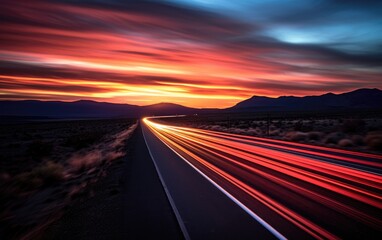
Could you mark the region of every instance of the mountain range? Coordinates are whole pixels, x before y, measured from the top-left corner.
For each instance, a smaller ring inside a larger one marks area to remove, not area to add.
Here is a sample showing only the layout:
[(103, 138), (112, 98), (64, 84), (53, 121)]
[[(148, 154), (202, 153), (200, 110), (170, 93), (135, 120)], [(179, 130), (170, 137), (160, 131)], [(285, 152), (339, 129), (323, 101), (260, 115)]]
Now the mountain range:
[(259, 110), (276, 110), (283, 111), (287, 110), (306, 111), (312, 110), (317, 111), (324, 110), (347, 109), (375, 109), (382, 108), (382, 91), (378, 89), (368, 89), (364, 88), (349, 92), (338, 94), (329, 93), (317, 96), (293, 97), (295, 96), (282, 96), (277, 98), (273, 98), (261, 96), (254, 96), (237, 104), (229, 109), (234, 110), (248, 111)]
[(135, 117), (157, 115), (196, 114), (205, 113), (230, 112), (285, 111), (315, 111), (353, 109), (382, 109), (382, 90), (375, 89), (360, 89), (350, 92), (339, 94), (328, 93), (320, 96), (307, 96), (303, 97), (283, 96), (276, 98), (261, 96), (254, 96), (238, 103), (232, 107), (224, 109), (203, 109), (191, 108), (176, 104), (168, 103), (162, 103), (151, 105), (141, 106), (126, 104), (116, 104), (112, 103), (83, 100), (72, 102), (48, 101), (29, 100), (15, 101), (0, 101), (0, 116), (40, 116), (57, 118), (102, 117)]

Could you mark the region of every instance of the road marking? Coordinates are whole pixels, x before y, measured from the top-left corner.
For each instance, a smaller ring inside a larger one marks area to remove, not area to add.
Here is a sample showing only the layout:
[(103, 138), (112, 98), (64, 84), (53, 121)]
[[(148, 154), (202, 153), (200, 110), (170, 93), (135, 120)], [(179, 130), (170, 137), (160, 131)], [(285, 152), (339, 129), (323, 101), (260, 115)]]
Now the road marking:
[[(189, 165), (196, 171), (200, 174), (207, 180), (211, 183), (224, 194), (241, 208), (253, 218), (269, 231), (277, 238), (281, 240), (286, 240), (287, 238), (285, 237), (275, 229), (259, 216), (252, 211), (237, 199), (214, 181), (197, 168), (191, 163), (165, 142), (158, 138), (159, 140), (169, 148), (177, 155)], [(157, 167), (148, 145), (146, 141), (146, 144), (148, 148), (153, 160), (161, 179), (162, 183), (165, 186), (164, 182)], [(165, 187), (166, 192), (167, 192), (167, 188)], [(147, 130), (151, 131), (149, 128)], [(180, 216), (179, 214), (179, 218), (181, 219)], [(177, 210), (175, 206), (176, 212)], [(143, 127), (142, 130), (143, 132)], [(143, 134), (145, 137), (144, 133)]]
[[(179, 225), (184, 236), (186, 240), (190, 240), (191, 239), (189, 235), (185, 225), (176, 206), (174, 201), (170, 194), (168, 189), (156, 163), (154, 159), (154, 157), (146, 140), (146, 137), (142, 126), (142, 132), (144, 139), (146, 145), (150, 155), (153, 162), (158, 175), (162, 185), (164, 189), (171, 206), (177, 219)], [(144, 125), (145, 124), (141, 122), (142, 125)]]

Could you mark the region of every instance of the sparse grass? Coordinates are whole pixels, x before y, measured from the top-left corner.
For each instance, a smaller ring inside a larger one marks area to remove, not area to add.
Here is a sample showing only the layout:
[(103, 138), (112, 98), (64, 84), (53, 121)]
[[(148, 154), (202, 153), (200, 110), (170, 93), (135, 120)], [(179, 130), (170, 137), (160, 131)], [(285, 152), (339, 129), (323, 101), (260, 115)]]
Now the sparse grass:
[(354, 142), (353, 144), (352, 140), (345, 138), (343, 139), (342, 139), (338, 142), (338, 146), (343, 147), (350, 147), (354, 146)]
[(335, 132), (331, 133), (328, 133), (330, 134), (326, 135), (324, 139), (323, 138), (324, 143), (331, 144), (337, 144), (344, 136), (344, 134), (340, 132)]
[(44, 164), (43, 165), (36, 168), (31, 172), (32, 175), (40, 178), (44, 180), (44, 184), (50, 184), (64, 179), (64, 168), (62, 164), (49, 161)]
[[(71, 188), (76, 188), (79, 194), (105, 174), (107, 168), (113, 160), (122, 156), (126, 150), (125, 144), (134, 129), (130, 128), (134, 120), (120, 119), (109, 119), (105, 120), (68, 121), (58, 122), (47, 122), (0, 125), (0, 207), (0, 226), (8, 225), (12, 235), (19, 236), (31, 229), (28, 221), (14, 212), (24, 208), (27, 215), (29, 211), (37, 213), (27, 217), (35, 219), (36, 227), (47, 216), (54, 212), (55, 208), (47, 205), (52, 204), (65, 205), (68, 199), (74, 200), (69, 194)], [(76, 167), (69, 161), (77, 157), (77, 163)], [(91, 154), (99, 153), (96, 160), (90, 158)], [(74, 169), (78, 172), (72, 175)], [(36, 204), (36, 200), (42, 203)], [(51, 211), (47, 215), (46, 211)]]
[(49, 161), (33, 169), (29, 172), (22, 173), (15, 176), (12, 182), (21, 190), (25, 190), (27, 191), (35, 189), (44, 186), (50, 185), (55, 183), (64, 179), (64, 173), (65, 169), (61, 164), (52, 162), (53, 161)]
[(273, 118), (266, 114), (239, 115), (231, 116), (224, 115), (218, 116), (192, 116), (181, 118), (163, 119), (163, 121), (172, 124), (233, 133), (262, 137), (268, 137), (304, 143), (315, 144), (332, 147), (344, 148), (354, 150), (378, 152), (382, 152), (382, 113), (370, 113), (363, 115), (357, 115), (351, 112), (344, 114), (325, 118), (321, 116), (310, 115), (306, 117), (295, 115), (288, 113), (288, 118), (281, 116), (275, 113)]
[(285, 136), (286, 139), (291, 141), (302, 142), (306, 140), (308, 136), (306, 133), (300, 132), (288, 132)]
[(365, 142), (369, 148), (375, 150), (382, 151), (382, 132), (380, 131), (374, 131), (376, 132), (372, 132), (368, 133), (366, 137), (365, 138)]
[(2, 125), (0, 123), (0, 131), (1, 135), (0, 142), (0, 169), (10, 175), (14, 176), (32, 169), (38, 166), (44, 161), (52, 159), (56, 162), (65, 162), (74, 151), (83, 150), (90, 146), (103, 141), (106, 136), (115, 134), (129, 127), (132, 123), (132, 119), (107, 119), (105, 120), (84, 120), (53, 122), (36, 122)]

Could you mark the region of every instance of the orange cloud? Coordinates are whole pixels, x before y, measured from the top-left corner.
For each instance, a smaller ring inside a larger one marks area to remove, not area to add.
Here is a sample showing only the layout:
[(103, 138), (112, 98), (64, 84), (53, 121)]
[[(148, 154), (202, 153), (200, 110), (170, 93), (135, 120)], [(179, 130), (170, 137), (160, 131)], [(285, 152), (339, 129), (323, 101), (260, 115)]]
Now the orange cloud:
[[(44, 1), (24, 2), (11, 1), (4, 5), (4, 23), (0, 25), (0, 99), (76, 100), (86, 99), (146, 105), (159, 102), (171, 102), (193, 107), (229, 107), (241, 100), (257, 94), (270, 96), (319, 94), (328, 91), (338, 92), (361, 87), (381, 87), (380, 70), (372, 57), (358, 58), (354, 55), (344, 54), (324, 47), (310, 46), (298, 46), (260, 37), (255, 37), (256, 27), (220, 16), (153, 2), (138, 1), (121, 9), (112, 5), (105, 7), (84, 4), (48, 3)], [(350, 65), (352, 70), (340, 71)]]

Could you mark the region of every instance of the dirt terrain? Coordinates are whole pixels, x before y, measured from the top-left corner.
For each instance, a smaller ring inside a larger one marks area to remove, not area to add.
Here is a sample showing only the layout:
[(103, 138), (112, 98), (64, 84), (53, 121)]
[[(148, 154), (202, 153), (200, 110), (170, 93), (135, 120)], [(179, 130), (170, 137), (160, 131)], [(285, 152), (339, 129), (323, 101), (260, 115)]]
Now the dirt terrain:
[(41, 239), (55, 239), (59, 240), (74, 239), (88, 240), (98, 239), (183, 239), (183, 236), (159, 178), (145, 143), (140, 126), (138, 127), (129, 140), (127, 146), (127, 153), (125, 157), (116, 160), (113, 165), (109, 168), (107, 176), (92, 186), (93, 196), (74, 203), (69, 206), (62, 218), (52, 224), (44, 233)]
[(57, 220), (66, 209), (74, 203), (93, 196), (95, 191), (91, 187), (107, 175), (110, 168), (116, 164), (126, 155), (127, 147), (127, 142), (137, 126), (136, 120), (130, 119), (108, 119), (104, 120), (49, 121), (4, 123), (0, 125), (0, 149), (1, 153), (0, 164), (0, 239), (33, 239), (38, 237), (49, 224)]
[(281, 113), (271, 115), (265, 114), (260, 114), (246, 115), (242, 114), (220, 115), (198, 115), (164, 119), (161, 121), (180, 126), (184, 126), (216, 131), (247, 135), (259, 137), (265, 137), (310, 144), (330, 147), (347, 149), (357, 151), (363, 151), (377, 153), (382, 153), (382, 115), (378, 113), (360, 115), (348, 113), (340, 115), (326, 116), (323, 113), (322, 116), (309, 114), (296, 114), (290, 113), (285, 116)]

